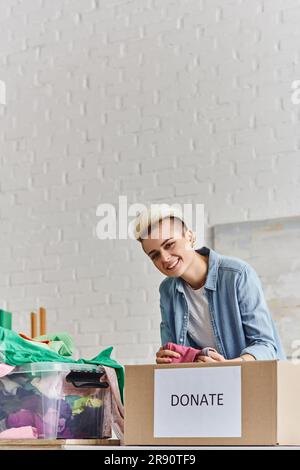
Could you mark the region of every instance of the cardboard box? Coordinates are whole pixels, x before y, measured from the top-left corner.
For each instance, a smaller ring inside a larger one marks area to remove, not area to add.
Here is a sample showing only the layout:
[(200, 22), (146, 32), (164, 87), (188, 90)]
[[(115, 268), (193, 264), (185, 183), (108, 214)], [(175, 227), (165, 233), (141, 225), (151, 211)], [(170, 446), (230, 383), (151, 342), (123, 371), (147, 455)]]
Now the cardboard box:
[(300, 445), (300, 365), (285, 361), (254, 361), (248, 362), (203, 364), (199, 363), (160, 365), (149, 365), (125, 366), (125, 445), (260, 445)]

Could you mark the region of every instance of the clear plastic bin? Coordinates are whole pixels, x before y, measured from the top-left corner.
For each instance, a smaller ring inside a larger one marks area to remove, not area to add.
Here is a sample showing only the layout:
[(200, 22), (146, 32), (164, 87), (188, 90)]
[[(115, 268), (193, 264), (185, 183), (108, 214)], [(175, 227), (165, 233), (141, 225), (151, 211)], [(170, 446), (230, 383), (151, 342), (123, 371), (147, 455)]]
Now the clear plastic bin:
[(32, 427), (36, 436), (41, 439), (65, 438), (74, 439), (80, 439), (103, 438), (104, 400), (105, 394), (110, 393), (108, 383), (100, 381), (100, 377), (105, 373), (103, 367), (85, 364), (61, 363), (29, 363), (14, 369), (11, 373), (0, 379), (0, 433), (8, 429), (28, 426)]

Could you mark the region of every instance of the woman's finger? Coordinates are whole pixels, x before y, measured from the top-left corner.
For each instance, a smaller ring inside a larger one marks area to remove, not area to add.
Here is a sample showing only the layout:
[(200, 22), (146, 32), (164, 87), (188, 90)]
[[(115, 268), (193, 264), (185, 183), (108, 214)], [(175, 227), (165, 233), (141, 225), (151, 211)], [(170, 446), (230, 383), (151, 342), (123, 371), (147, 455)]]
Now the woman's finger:
[(182, 356), (178, 353), (174, 351), (168, 350), (160, 350), (156, 353), (156, 357), (173, 357), (178, 358)]
[(220, 354), (216, 352), (210, 351), (209, 353), (209, 357), (216, 360), (216, 361), (220, 361), (221, 362), (225, 361), (225, 358)]
[(162, 358), (159, 357), (156, 359), (156, 363), (159, 364), (167, 364), (172, 363), (172, 359), (170, 358)]
[(197, 362), (217, 362), (216, 360), (212, 358), (207, 356), (203, 356), (199, 355), (197, 358)]

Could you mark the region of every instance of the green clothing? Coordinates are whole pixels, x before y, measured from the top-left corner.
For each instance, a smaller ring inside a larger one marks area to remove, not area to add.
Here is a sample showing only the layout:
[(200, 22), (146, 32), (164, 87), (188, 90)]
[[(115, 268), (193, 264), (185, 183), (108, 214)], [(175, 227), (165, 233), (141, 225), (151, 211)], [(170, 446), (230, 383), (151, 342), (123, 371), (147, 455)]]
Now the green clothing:
[(2, 327), (0, 327), (0, 362), (16, 366), (20, 366), (27, 363), (38, 362), (59, 362), (79, 364), (90, 364), (101, 365), (115, 368), (116, 372), (122, 401), (123, 401), (124, 375), (124, 371), (123, 366), (110, 357), (113, 347), (110, 347), (102, 351), (95, 357), (91, 359), (82, 359), (76, 360), (62, 356), (51, 350), (43, 348), (31, 341), (28, 341), (24, 339), (15, 332)]
[(73, 339), (69, 334), (65, 333), (58, 333), (56, 334), (50, 334), (39, 336), (33, 339), (43, 341), (48, 339), (51, 343), (47, 346), (54, 351), (58, 354), (62, 356), (72, 356), (72, 355), (74, 351), (74, 343)]
[(66, 395), (65, 397), (65, 401), (69, 404), (70, 408), (73, 408), (74, 404), (80, 397), (77, 395)]
[(73, 415), (81, 414), (85, 409), (87, 407), (96, 408), (100, 408), (100, 405), (101, 407), (103, 403), (100, 399), (88, 396), (89, 397), (83, 397), (76, 400), (73, 405), (72, 414)]

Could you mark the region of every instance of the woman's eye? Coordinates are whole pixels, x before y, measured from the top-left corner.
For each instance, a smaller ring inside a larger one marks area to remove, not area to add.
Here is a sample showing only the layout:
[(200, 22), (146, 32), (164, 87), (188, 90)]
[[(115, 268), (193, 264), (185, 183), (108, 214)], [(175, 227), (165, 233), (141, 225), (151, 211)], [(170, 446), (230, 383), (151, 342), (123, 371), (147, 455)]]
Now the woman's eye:
[(168, 243), (166, 246), (167, 249), (171, 247), (176, 243), (174, 242), (170, 242), (172, 243)]

